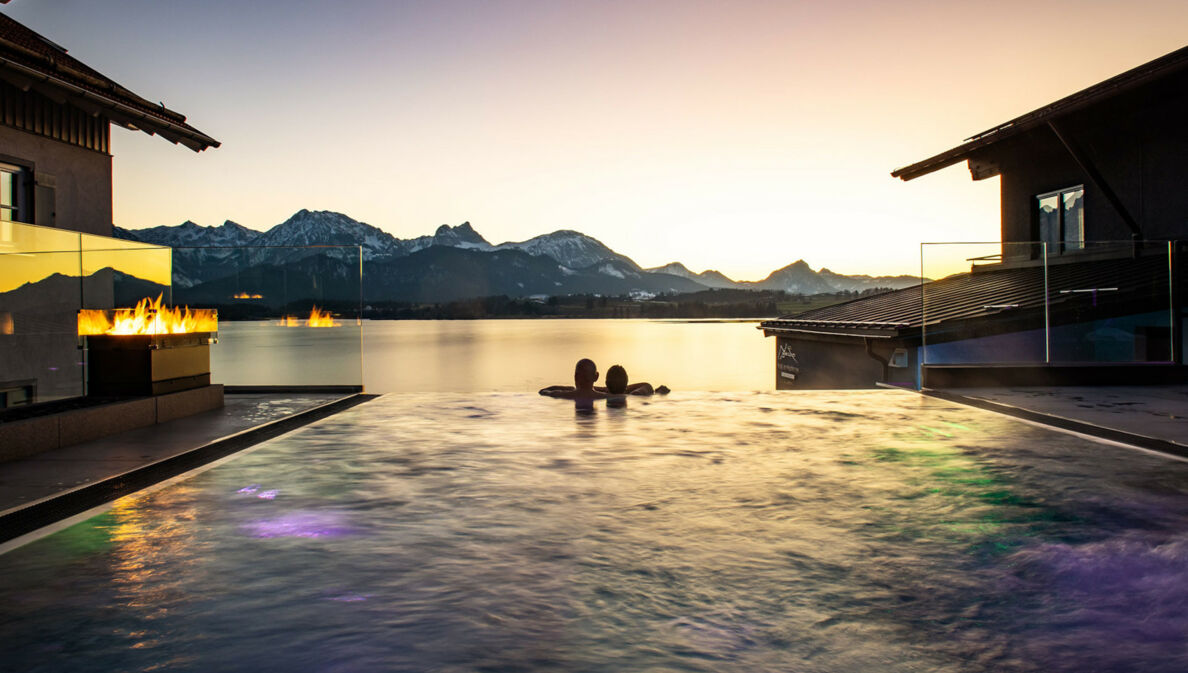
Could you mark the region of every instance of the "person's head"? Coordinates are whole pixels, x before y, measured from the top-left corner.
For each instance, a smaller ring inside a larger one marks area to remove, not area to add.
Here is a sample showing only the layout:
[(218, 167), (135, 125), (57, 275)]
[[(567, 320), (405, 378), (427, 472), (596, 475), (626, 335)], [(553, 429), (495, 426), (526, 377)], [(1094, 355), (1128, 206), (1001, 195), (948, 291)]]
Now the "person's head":
[(605, 380), (607, 391), (613, 394), (625, 394), (628, 383), (628, 376), (626, 370), (621, 366), (616, 364), (610, 367), (607, 372)]
[(598, 372), (595, 364), (591, 359), (583, 358), (576, 363), (574, 377), (576, 388), (590, 388), (598, 379)]

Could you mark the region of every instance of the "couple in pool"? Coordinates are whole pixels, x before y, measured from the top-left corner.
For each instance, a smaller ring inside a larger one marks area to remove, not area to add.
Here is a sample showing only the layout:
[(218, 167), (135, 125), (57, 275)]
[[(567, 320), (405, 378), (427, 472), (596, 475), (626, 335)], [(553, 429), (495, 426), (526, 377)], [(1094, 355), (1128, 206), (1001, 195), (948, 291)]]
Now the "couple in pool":
[(575, 386), (550, 386), (540, 390), (539, 394), (558, 398), (574, 400), (578, 409), (592, 409), (596, 399), (608, 399), (608, 406), (625, 406), (625, 395), (636, 395), (647, 396), (655, 393), (666, 394), (670, 391), (666, 386), (662, 385), (654, 389), (651, 384), (646, 382), (629, 384), (626, 370), (618, 365), (611, 366), (606, 375), (606, 387), (594, 387), (599, 376), (596, 365), (592, 360), (583, 358), (576, 363), (574, 377)]

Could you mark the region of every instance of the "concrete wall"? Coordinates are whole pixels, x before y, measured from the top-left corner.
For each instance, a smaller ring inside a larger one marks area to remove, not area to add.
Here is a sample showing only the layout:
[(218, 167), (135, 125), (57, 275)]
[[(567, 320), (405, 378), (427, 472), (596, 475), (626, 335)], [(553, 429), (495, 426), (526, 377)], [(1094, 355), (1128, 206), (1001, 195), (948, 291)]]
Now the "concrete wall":
[(97, 406), (64, 411), (0, 424), (0, 462), (28, 457), (46, 451), (64, 447), (159, 423), (163, 423), (224, 406), (223, 385), (218, 384), (164, 395), (126, 400)]
[(51, 212), (35, 205), (39, 220), (35, 224), (107, 236), (112, 236), (112, 168), (110, 155), (0, 125), (0, 157), (5, 161), (34, 167), (38, 187), (53, 187), (54, 208)]

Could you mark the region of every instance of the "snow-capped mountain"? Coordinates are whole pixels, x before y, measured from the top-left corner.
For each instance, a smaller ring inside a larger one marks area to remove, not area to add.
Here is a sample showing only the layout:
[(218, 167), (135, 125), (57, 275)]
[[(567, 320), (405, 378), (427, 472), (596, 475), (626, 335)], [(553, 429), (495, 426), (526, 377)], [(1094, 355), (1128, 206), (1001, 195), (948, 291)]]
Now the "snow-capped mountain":
[(405, 243), (409, 253), (435, 245), (489, 251), (494, 247), (474, 229), (468, 221), (454, 227), (444, 224), (439, 227), (432, 236), (423, 236), (413, 239), (408, 239)]
[(709, 270), (699, 273), (693, 272), (679, 262), (672, 262), (663, 266), (646, 269), (646, 271), (657, 273), (665, 273), (693, 280), (707, 287), (722, 289), (739, 287), (738, 283), (715, 270)]
[(263, 233), (228, 220), (218, 227), (203, 227), (189, 221), (177, 226), (161, 226), (139, 230), (115, 229), (116, 237), (173, 247), (174, 286), (189, 288), (246, 272), (251, 268), (278, 267), (321, 259), (340, 271), (358, 256), (353, 251), (308, 246), (361, 246), (369, 296), (380, 298), (388, 287), (397, 299), (409, 293), (428, 301), (430, 297), (458, 297), (469, 291), (511, 294), (572, 293), (683, 292), (714, 288), (773, 290), (811, 294), (882, 287), (901, 288), (920, 282), (914, 277), (847, 276), (823, 269), (818, 273), (802, 260), (776, 271), (759, 282), (734, 281), (713, 269), (696, 274), (679, 262), (646, 269), (592, 237), (573, 230), (559, 230), (523, 241), (492, 245), (467, 222), (456, 226), (442, 225), (431, 235), (402, 240), (376, 227), (337, 212), (302, 210)]
[(920, 277), (908, 275), (888, 276), (850, 275), (837, 274), (826, 268), (822, 268), (817, 274), (837, 290), (860, 291), (877, 288), (890, 288), (899, 289), (920, 284)]
[(187, 287), (231, 273), (244, 264), (242, 247), (255, 245), (262, 233), (228, 220), (218, 227), (203, 227), (189, 220), (177, 226), (161, 226), (137, 230), (114, 228), (114, 237), (173, 248), (173, 283), (182, 287)]
[(772, 272), (764, 280), (753, 283), (742, 283), (744, 287), (766, 290), (779, 290), (795, 294), (818, 294), (836, 291), (834, 287), (821, 277), (803, 260), (798, 260), (792, 264)]
[(190, 221), (174, 226), (160, 226), (144, 229), (130, 230), (114, 226), (114, 237), (157, 245), (175, 247), (197, 246), (202, 247), (230, 247), (250, 245), (261, 233), (227, 219), (220, 227), (204, 227)]
[(402, 256), (408, 253), (405, 242), (376, 227), (353, 219), (343, 214), (330, 211), (311, 211), (302, 209), (283, 222), (262, 234), (251, 243), (258, 246), (358, 245), (362, 247), (364, 261)]
[(612, 261), (629, 267), (636, 272), (642, 270), (630, 258), (615, 252), (599, 241), (589, 236), (573, 230), (560, 230), (519, 242), (505, 242), (495, 247), (499, 249), (517, 249), (532, 255), (550, 257), (569, 269), (580, 269), (589, 267), (602, 262)]

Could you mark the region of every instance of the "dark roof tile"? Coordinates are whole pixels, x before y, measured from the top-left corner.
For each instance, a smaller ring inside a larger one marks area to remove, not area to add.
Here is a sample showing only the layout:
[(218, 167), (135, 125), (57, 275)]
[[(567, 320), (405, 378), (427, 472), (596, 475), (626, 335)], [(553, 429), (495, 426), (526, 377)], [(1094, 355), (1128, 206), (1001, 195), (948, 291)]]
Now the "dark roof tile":
[(160, 105), (152, 103), (115, 82), (67, 53), (65, 49), (8, 16), (0, 14), (0, 77), (26, 90), (32, 87), (53, 89), (53, 97), (71, 100), (85, 109), (98, 106), (106, 117), (121, 125), (159, 134), (168, 139), (198, 150), (219, 146), (219, 142), (186, 123), (186, 116)]

